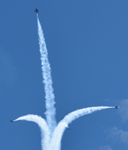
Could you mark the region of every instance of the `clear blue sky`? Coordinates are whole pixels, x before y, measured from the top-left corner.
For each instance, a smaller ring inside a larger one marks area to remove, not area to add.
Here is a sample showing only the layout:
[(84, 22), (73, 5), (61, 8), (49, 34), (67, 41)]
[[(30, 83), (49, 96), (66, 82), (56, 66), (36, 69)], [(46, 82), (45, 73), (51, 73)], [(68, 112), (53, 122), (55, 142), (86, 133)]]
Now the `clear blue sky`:
[(52, 70), (53, 85), (55, 96), (57, 113), (56, 117), (58, 122), (68, 113), (77, 109), (93, 106), (110, 106), (121, 105), (120, 111), (113, 109), (100, 111), (87, 116), (82, 117), (70, 124), (70, 130), (65, 132), (62, 141), (62, 150), (117, 150), (128, 150), (128, 100), (128, 14), (128, 0), (99, 0), (61, 1), (57, 0), (53, 1), (46, 1), (40, 0), (36, 1), (24, 0), (20, 1), (14, 0), (1, 0), (0, 19), (1, 17), (0, 30), (0, 119), (0, 150), (41, 150), (40, 137), (40, 130), (37, 125), (31, 122), (22, 121), (11, 124), (9, 119), (15, 119), (21, 116), (29, 114), (36, 114), (45, 117), (45, 102), (44, 87), (42, 83), (42, 79), (38, 41), (36, 15), (34, 12), (36, 6), (39, 10), (39, 16), (45, 36), (47, 46), (49, 55), (49, 59)]

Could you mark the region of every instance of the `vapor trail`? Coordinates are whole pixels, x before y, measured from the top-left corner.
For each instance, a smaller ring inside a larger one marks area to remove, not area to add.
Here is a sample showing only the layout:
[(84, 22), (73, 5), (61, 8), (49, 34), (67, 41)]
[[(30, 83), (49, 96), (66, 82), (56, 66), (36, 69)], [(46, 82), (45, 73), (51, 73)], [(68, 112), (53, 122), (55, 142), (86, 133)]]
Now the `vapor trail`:
[(51, 70), (50, 65), (48, 59), (48, 52), (46, 46), (45, 40), (43, 32), (38, 16), (38, 13), (37, 15), (37, 19), (38, 29), (39, 43), (41, 58), (42, 71), (43, 81), (45, 89), (46, 107), (46, 113), (45, 111), (46, 117), (47, 122), (51, 135), (56, 126), (56, 122), (55, 117), (56, 111), (54, 106), (55, 102), (54, 99), (55, 97), (53, 91), (52, 83)]
[(105, 109), (114, 108), (114, 107), (103, 106), (99, 106), (97, 107), (90, 107), (77, 110), (72, 112), (65, 116), (63, 120), (59, 122), (59, 123), (56, 128), (53, 134), (51, 142), (51, 150), (60, 150), (61, 145), (61, 141), (64, 131), (68, 125), (70, 123), (76, 119), (80, 117), (85, 115), (90, 114), (96, 111)]
[(42, 150), (49, 150), (49, 140), (50, 142), (49, 135), (50, 135), (48, 127), (46, 122), (42, 117), (35, 115), (30, 115), (32, 114), (24, 116), (18, 118), (15, 120), (13, 121), (21, 121), (19, 120), (31, 121), (37, 123), (41, 130), (41, 142)]
[(57, 126), (56, 128), (56, 122), (55, 118), (56, 110), (54, 106), (55, 104), (55, 97), (53, 92), (52, 81), (51, 72), (51, 68), (48, 59), (48, 54), (47, 50), (44, 36), (42, 28), (37, 13), (38, 37), (39, 35), (39, 45), (41, 57), (41, 64), (43, 80), (45, 92), (46, 106), (46, 110), (45, 114), (46, 116), (46, 120), (39, 116), (35, 115), (28, 115), (17, 118), (15, 121), (23, 120), (30, 121), (37, 123), (41, 130), (41, 135), (42, 139), (41, 140), (42, 150), (60, 150), (61, 145), (61, 141), (63, 134), (69, 123), (70, 123), (74, 120), (84, 115), (90, 114), (96, 111), (105, 109), (114, 108), (114, 107), (103, 106), (95, 107), (90, 107), (77, 110), (72, 112), (65, 116), (63, 120), (61, 120)]

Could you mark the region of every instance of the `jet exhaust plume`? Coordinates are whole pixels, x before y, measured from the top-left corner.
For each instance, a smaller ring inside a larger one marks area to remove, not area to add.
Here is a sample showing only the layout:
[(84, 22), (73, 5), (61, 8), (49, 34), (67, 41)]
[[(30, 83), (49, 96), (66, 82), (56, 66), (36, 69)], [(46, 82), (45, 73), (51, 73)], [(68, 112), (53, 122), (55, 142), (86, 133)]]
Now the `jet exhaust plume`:
[(55, 97), (53, 92), (52, 81), (51, 72), (51, 68), (48, 59), (48, 53), (47, 49), (43, 32), (38, 16), (38, 12), (36, 12), (37, 16), (38, 33), (39, 39), (39, 46), (41, 58), (41, 65), (43, 80), (45, 92), (46, 106), (46, 110), (45, 114), (46, 116), (46, 120), (39, 116), (30, 114), (25, 116), (20, 117), (15, 120), (10, 120), (12, 123), (16, 121), (24, 120), (27, 121), (31, 121), (37, 123), (40, 128), (41, 132), (41, 142), (42, 150), (60, 150), (61, 148), (61, 140), (64, 132), (66, 128), (69, 129), (68, 125), (73, 121), (78, 118), (82, 116), (90, 114), (96, 111), (105, 109), (114, 108), (119, 108), (118, 106), (114, 107), (105, 106), (91, 107), (80, 109), (72, 112), (67, 115), (59, 122), (57, 126), (56, 125), (56, 120), (55, 118), (56, 110), (54, 106), (55, 104)]
[(90, 107), (77, 110), (72, 112), (65, 116), (63, 120), (60, 121), (55, 130), (53, 134), (53, 136), (51, 142), (51, 146), (52, 150), (60, 150), (61, 148), (60, 149), (61, 145), (61, 141), (63, 134), (65, 130), (68, 126), (68, 124), (75, 120), (76, 119), (82, 116), (90, 114), (96, 111), (102, 110), (105, 109), (114, 108), (116, 107), (103, 106), (100, 106), (96, 107)]
[(15, 120), (14, 119), (14, 123), (16, 121), (21, 121), (22, 120), (34, 122), (40, 127), (41, 133), (41, 137), (42, 141), (41, 139), (41, 145), (43, 150), (48, 150), (49, 146), (48, 148), (49, 142), (50, 138), (49, 140), (49, 135), (50, 135), (48, 127), (46, 122), (45, 119), (44, 119), (41, 117), (36, 115), (32, 115), (30, 114), (25, 116), (20, 117)]
[(56, 111), (54, 106), (55, 102), (54, 98), (55, 98), (53, 91), (52, 82), (51, 72), (51, 68), (48, 60), (48, 53), (46, 45), (44, 36), (43, 31), (38, 17), (38, 13), (37, 16), (37, 21), (38, 29), (39, 43), (41, 58), (42, 71), (43, 81), (45, 87), (45, 91), (46, 97), (45, 95), (46, 101), (46, 113), (45, 111), (47, 123), (50, 131), (50, 133), (52, 133), (56, 126), (56, 122), (55, 117)]

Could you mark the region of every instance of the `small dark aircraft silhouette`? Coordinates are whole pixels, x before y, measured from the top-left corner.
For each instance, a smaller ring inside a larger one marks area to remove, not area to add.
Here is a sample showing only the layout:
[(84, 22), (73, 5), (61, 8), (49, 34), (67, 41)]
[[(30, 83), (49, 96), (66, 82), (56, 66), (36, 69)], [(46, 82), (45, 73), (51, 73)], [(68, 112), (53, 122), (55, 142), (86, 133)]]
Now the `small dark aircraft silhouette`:
[(34, 11), (37, 13), (39, 12), (37, 11), (39, 11), (36, 7)]
[(116, 105), (115, 108), (116, 109), (120, 108), (120, 107)]
[(13, 123), (13, 120), (11, 120), (9, 121)]

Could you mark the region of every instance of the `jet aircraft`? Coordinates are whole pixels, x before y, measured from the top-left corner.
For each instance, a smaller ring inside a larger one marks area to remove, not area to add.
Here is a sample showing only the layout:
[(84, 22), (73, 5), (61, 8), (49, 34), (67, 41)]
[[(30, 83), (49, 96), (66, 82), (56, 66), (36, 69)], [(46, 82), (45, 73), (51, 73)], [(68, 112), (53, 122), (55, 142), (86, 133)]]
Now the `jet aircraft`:
[(34, 11), (37, 13), (39, 12), (37, 11), (39, 11), (36, 7)]
[(116, 105), (115, 108), (116, 109), (120, 108), (120, 107)]
[(13, 120), (11, 120), (9, 121), (13, 123)]

